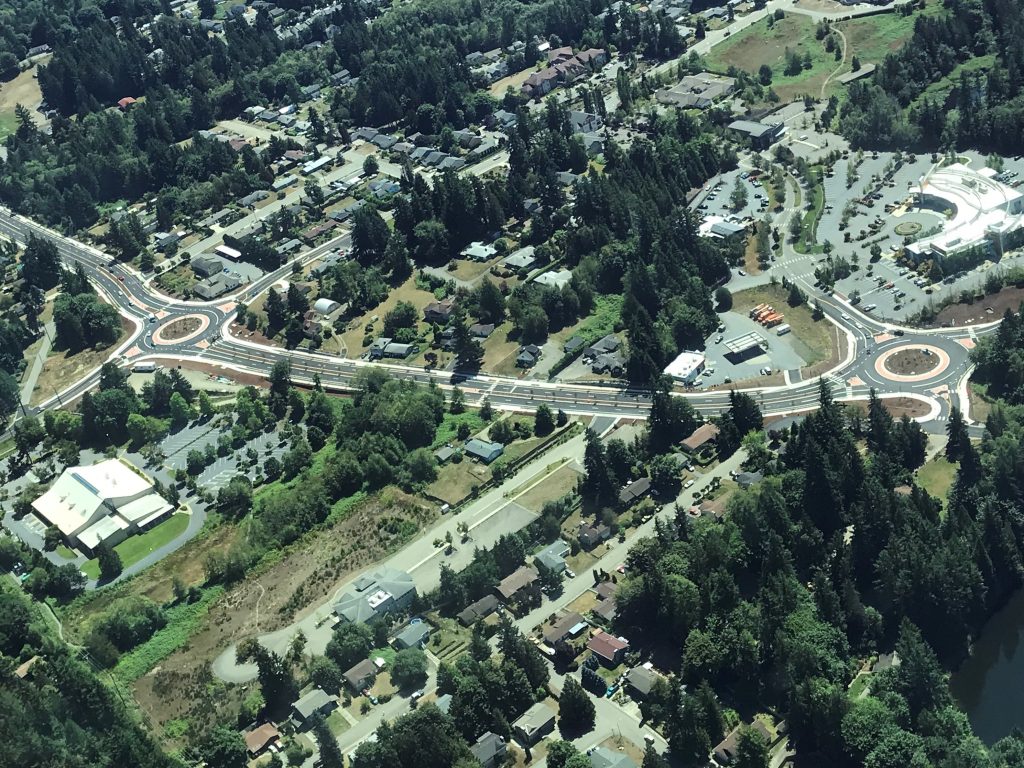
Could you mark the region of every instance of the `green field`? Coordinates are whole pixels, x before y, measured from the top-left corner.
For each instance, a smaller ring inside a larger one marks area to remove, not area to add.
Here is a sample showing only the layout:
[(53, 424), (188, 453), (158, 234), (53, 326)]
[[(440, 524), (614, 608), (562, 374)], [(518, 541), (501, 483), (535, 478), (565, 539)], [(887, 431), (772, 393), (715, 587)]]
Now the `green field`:
[(879, 64), (886, 55), (899, 49), (911, 37), (917, 17), (937, 15), (943, 11), (942, 3), (933, 1), (922, 10), (914, 14), (906, 16), (899, 13), (887, 13), (853, 19), (835, 24), (836, 30), (842, 33), (850, 47), (843, 73), (850, 71), (850, 61), (855, 54), (863, 64), (871, 63)]
[(17, 125), (16, 117), (13, 111), (11, 112), (0, 112), (0, 141), (16, 131)]
[[(121, 558), (122, 564), (126, 568), (132, 565), (154, 551), (160, 548), (182, 535), (187, 528), (190, 516), (183, 513), (176, 513), (168, 519), (142, 534), (130, 537), (114, 548)], [(99, 575), (99, 566), (97, 560), (93, 559), (86, 562), (82, 567), (82, 571), (91, 579), (97, 579)]]
[[(706, 57), (707, 66), (714, 71), (726, 73), (731, 66), (757, 75), (760, 67), (766, 63), (773, 71), (772, 87), (784, 102), (804, 92), (817, 96), (828, 75), (839, 65), (833, 55), (825, 50), (823, 42), (815, 38), (816, 23), (805, 16), (792, 14), (776, 22), (769, 28), (766, 22), (760, 21), (735, 34), (714, 48)], [(802, 57), (809, 53), (812, 66), (795, 75), (784, 75), (787, 48)]]
[(947, 495), (956, 475), (957, 465), (950, 462), (941, 454), (925, 464), (917, 471), (917, 484), (942, 501), (943, 508), (945, 507)]

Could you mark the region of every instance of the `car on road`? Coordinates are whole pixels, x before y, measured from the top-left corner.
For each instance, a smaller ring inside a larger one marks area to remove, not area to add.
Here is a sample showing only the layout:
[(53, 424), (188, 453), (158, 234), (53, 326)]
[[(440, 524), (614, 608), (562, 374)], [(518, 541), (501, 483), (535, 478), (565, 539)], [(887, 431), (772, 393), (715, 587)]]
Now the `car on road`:
[(683, 487), (685, 489), (687, 489), (691, 487), (695, 484), (695, 480), (691, 478), (684, 482)]
[(147, 318), (150, 324), (156, 323), (157, 319), (155, 315), (153, 314), (149, 314)]
[(125, 277), (122, 275), (118, 275), (117, 278), (117, 280), (123, 283), (124, 281), (125, 283)]
[(848, 321), (852, 318), (846, 313), (842, 313), (841, 316), (842, 319)]
[(901, 329), (895, 329), (893, 332), (895, 336), (900, 337), (904, 336), (905, 332)]
[(576, 578), (576, 573), (570, 569), (566, 567), (565, 574), (569, 579), (573, 579)]
[(717, 344), (722, 342), (724, 338), (723, 334), (719, 334), (715, 339), (715, 343)]

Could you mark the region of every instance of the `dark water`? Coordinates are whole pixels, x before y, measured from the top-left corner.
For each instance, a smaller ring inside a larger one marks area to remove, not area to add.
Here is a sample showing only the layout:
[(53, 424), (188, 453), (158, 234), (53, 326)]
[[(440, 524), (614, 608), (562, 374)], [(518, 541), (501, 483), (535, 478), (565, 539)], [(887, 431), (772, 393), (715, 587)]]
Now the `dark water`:
[(954, 696), (968, 716), (977, 735), (987, 744), (991, 744), (1010, 733), (1014, 727), (1024, 728), (1024, 614), (1024, 590), (1020, 590), (984, 627), (972, 650), (972, 654), (952, 678), (951, 685)]

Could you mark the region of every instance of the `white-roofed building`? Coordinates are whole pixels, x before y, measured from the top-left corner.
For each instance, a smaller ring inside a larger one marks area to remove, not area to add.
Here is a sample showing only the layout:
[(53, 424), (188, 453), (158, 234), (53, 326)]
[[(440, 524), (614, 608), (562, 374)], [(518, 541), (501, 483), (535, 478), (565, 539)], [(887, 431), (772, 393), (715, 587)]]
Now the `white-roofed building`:
[(1024, 194), (1014, 188), (1000, 182), (989, 169), (976, 170), (957, 162), (933, 171), (922, 178), (916, 191), (919, 205), (946, 213), (953, 212), (944, 223), (940, 234), (919, 240), (905, 247), (914, 259), (935, 258), (941, 260), (972, 249), (979, 249), (979, 261), (990, 254), (1000, 257), (1006, 250), (1017, 247), (1024, 241)]
[(683, 351), (663, 370), (665, 374), (671, 377), (676, 381), (686, 384), (691, 384), (698, 378), (705, 367), (706, 360), (703, 354), (697, 352)]
[(572, 276), (572, 272), (568, 270), (559, 270), (546, 272), (535, 278), (535, 282), (541, 285), (557, 287), (562, 288), (570, 283)]
[(71, 546), (84, 548), (90, 554), (102, 542), (117, 544), (128, 536), (157, 522), (172, 510), (172, 505), (154, 492), (152, 483), (118, 459), (109, 459), (90, 466), (68, 467), (49, 490), (32, 503), (36, 514), (48, 524), (57, 528)]

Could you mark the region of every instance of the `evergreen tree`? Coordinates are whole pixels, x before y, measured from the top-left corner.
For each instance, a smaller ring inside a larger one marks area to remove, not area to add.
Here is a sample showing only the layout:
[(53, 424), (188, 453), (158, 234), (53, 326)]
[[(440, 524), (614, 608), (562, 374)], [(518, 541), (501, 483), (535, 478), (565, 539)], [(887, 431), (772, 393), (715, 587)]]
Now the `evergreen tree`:
[(593, 729), (595, 718), (595, 706), (589, 695), (577, 681), (572, 677), (567, 676), (559, 700), (559, 727), (563, 733), (569, 733), (578, 735)]

